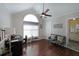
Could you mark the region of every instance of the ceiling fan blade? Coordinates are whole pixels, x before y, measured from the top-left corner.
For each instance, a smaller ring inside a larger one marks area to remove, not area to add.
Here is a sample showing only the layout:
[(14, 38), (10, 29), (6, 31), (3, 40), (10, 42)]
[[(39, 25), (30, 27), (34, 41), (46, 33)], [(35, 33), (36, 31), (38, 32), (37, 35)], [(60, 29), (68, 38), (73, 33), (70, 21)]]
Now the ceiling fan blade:
[(46, 9), (46, 11), (44, 13), (46, 14), (49, 10), (50, 9)]
[(45, 14), (45, 16), (47, 16), (51, 17), (53, 15)]

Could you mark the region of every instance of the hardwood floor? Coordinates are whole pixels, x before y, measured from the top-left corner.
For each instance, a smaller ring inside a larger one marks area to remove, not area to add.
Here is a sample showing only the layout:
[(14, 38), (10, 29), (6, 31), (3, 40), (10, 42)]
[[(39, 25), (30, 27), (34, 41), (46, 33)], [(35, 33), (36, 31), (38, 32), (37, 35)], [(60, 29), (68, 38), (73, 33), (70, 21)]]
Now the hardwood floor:
[(54, 44), (50, 45), (47, 40), (41, 40), (27, 44), (24, 45), (23, 52), (23, 56), (79, 56), (79, 52), (74, 51), (67, 48), (62, 47)]

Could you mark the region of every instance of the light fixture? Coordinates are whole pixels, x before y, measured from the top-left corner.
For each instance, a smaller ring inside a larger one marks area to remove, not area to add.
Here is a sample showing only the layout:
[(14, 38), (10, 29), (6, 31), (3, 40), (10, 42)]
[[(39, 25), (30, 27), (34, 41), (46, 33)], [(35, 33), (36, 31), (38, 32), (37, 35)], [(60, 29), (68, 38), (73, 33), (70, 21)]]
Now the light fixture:
[(76, 18), (73, 18), (73, 20), (76, 20)]
[(48, 18), (44, 15), (41, 15), (43, 19), (44, 18)]
[(42, 15), (42, 17), (45, 17), (45, 15)]

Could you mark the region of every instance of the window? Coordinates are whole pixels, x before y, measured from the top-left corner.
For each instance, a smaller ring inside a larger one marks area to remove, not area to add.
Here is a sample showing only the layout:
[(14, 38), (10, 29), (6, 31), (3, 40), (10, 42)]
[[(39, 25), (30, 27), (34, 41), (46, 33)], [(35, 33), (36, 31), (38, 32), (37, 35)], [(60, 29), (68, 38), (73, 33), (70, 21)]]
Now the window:
[(25, 16), (24, 21), (33, 22), (38, 22), (38, 19), (36, 18), (37, 17), (31, 14), (27, 14), (29, 15)]
[(24, 36), (27, 35), (28, 37), (28, 38), (33, 36), (34, 37), (38, 36), (38, 26), (36, 25), (37, 26), (33, 25), (24, 25)]
[(25, 38), (25, 35), (27, 35), (27, 38), (34, 37), (38, 37), (38, 29), (39, 31), (38, 23), (38, 19), (36, 18), (37, 17), (31, 14), (27, 15), (24, 19), (24, 25), (23, 27), (24, 33), (23, 32)]

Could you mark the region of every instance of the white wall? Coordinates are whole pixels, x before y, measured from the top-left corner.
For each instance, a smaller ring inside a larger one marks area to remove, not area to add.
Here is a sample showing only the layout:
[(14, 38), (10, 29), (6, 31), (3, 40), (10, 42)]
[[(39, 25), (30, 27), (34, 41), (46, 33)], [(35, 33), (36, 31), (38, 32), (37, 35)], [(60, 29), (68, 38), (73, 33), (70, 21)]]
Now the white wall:
[[(32, 8), (33, 9), (30, 9), (20, 12), (13, 14), (12, 15), (12, 25), (13, 23), (12, 27), (15, 28), (16, 32), (16, 34), (19, 34), (23, 36), (23, 21), (24, 17), (28, 14), (32, 14), (36, 16), (37, 17), (39, 21), (39, 26), (41, 23), (43, 28), (44, 26), (43, 25), (43, 21), (40, 17), (38, 13)], [(45, 28), (40, 29), (42, 28), (39, 28), (39, 38), (41, 39), (45, 38), (44, 37), (43, 29)]]
[[(6, 32), (4, 33), (9, 34), (10, 34), (10, 31), (7, 29), (10, 29), (12, 25), (11, 22), (11, 14), (8, 12), (4, 10), (0, 10), (0, 29), (5, 28), (7, 28)], [(7, 32), (7, 30), (8, 30), (8, 31)]]
[(44, 31), (43, 32), (45, 37), (43, 38), (47, 39), (48, 39), (48, 38), (52, 32), (51, 33), (52, 27), (51, 28), (52, 24), (52, 19), (49, 17), (45, 18), (45, 19), (43, 23), (45, 24), (43, 24), (44, 28)]
[(11, 16), (8, 12), (4, 11), (0, 11), (0, 27), (6, 27), (10, 28), (11, 24), (10, 21), (11, 23)]

